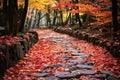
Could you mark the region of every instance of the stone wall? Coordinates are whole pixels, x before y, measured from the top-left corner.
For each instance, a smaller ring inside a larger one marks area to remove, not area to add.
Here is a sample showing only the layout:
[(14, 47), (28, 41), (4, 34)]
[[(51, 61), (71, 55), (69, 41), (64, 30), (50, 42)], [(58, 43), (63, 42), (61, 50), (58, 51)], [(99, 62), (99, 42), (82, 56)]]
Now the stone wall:
[(20, 42), (15, 42), (10, 44), (12, 45), (4, 44), (5, 43), (0, 43), (0, 79), (4, 74), (4, 73), (6, 70), (7, 69), (15, 65), (19, 60), (23, 59), (23, 58), (26, 54), (29, 49), (38, 41), (38, 34), (34, 31), (30, 31), (25, 34), (21, 34), (18, 36), (20, 40), (18, 41)]
[(112, 55), (116, 57), (120, 57), (120, 43), (118, 42), (119, 43), (112, 41), (114, 42), (110, 42), (100, 38), (94, 35), (90, 35), (90, 33), (84, 32), (77, 30), (73, 30), (69, 28), (65, 28), (57, 27), (59, 28), (54, 28), (54, 31), (61, 33), (64, 33), (77, 38), (81, 40), (86, 40), (88, 42), (92, 43), (94, 45), (100, 46), (107, 49)]

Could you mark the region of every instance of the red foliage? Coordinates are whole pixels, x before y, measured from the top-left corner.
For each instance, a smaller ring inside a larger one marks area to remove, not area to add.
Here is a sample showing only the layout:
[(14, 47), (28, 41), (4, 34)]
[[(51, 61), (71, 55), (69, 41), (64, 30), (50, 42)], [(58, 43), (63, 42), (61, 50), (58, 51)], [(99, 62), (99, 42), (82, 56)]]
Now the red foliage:
[[(113, 57), (104, 49), (93, 45), (84, 41), (81, 41), (77, 39), (73, 38), (72, 38), (69, 36), (64, 35), (52, 32), (53, 31), (47, 30), (35, 30), (38, 32), (39, 36), (39, 41), (30, 49), (26, 55), (26, 57), (15, 65), (14, 67), (9, 68), (5, 74), (4, 79), (7, 80), (31, 80), (34, 78), (26, 75), (37, 72), (42, 72), (44, 67), (44, 66), (48, 66), (53, 64), (62, 63), (66, 63), (66, 60), (62, 60), (59, 58), (61, 58), (67, 55), (67, 56), (71, 56), (71, 55), (70, 51), (68, 54), (54, 54), (57, 53), (64, 52), (65, 50), (65, 49), (63, 45), (64, 44), (58, 43), (57, 44), (51, 41), (55, 38), (50, 38), (56, 36), (57, 36), (70, 39), (73, 40), (72, 46), (75, 46), (81, 49), (87, 55), (91, 55), (89, 54), (95, 55), (86, 59), (89, 61), (94, 61), (95, 63), (95, 65), (93, 69), (97, 71), (104, 70), (108, 70), (113, 72), (118, 75), (120, 71), (120, 59), (117, 59)], [(55, 68), (47, 69), (47, 71), (51, 73), (54, 72), (60, 71), (64, 71), (66, 69), (63, 67), (58, 67), (60, 68)], [(82, 76), (82, 77), (86, 77), (87, 78), (86, 76)], [(45, 34), (48, 33), (50, 34)], [(74, 60), (74, 57), (73, 58)]]
[(11, 45), (11, 43), (18, 42), (19, 42), (19, 38), (17, 37), (6, 36), (2, 36), (1, 38), (0, 36), (0, 43), (7, 44), (7, 45)]
[[(63, 0), (61, 1), (57, 4), (56, 5), (56, 6), (52, 8), (54, 9), (63, 9), (70, 8), (70, 12), (73, 14), (78, 13), (84, 13), (91, 14), (97, 16), (105, 17), (111, 15), (111, 12), (107, 10), (106, 12), (105, 8), (106, 10), (105, 6), (110, 6), (111, 5), (111, 1), (109, 0), (98, 0), (94, 2), (91, 2), (88, 0), (85, 1), (80, 3), (70, 3), (70, 1), (68, 0), (63, 1), (65, 0)], [(79, 9), (75, 9), (75, 7), (79, 7)]]

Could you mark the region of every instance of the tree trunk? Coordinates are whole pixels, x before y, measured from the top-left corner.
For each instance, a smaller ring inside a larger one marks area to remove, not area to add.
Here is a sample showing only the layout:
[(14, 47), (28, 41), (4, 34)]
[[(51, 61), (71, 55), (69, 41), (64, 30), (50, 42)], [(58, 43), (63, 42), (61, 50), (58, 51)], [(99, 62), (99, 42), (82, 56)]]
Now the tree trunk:
[(18, 29), (18, 23), (19, 19), (18, 19), (17, 6), (17, 0), (13, 0), (13, 7), (12, 11), (13, 19), (13, 28), (12, 35), (15, 36), (17, 35)]
[(13, 1), (15, 0), (4, 0), (3, 3), (3, 7), (5, 18), (4, 17), (5, 21), (5, 26), (6, 34), (9, 34), (7, 35), (11, 34), (12, 36), (16, 36), (17, 32), (18, 25), (16, 24), (18, 24), (17, 21), (18, 21), (17, 14), (15, 6), (16, 3), (17, 5), (17, 3)]
[[(79, 28), (82, 27), (82, 23), (80, 19), (79, 13), (80, 12), (76, 13), (75, 12), (76, 20), (78, 20), (79, 24)], [(80, 1), (76, 0), (75, 1), (73, 0), (73, 4), (74, 2), (75, 4), (80, 3), (78, 2)], [(78, 10), (79, 8), (80, 7), (75, 7), (75, 10)]]
[(118, 25), (118, 18), (117, 20), (118, 14), (118, 4), (117, 6), (118, 0), (112, 0), (112, 14), (113, 26), (113, 33), (114, 33), (120, 29)]
[(7, 0), (3, 0), (3, 7), (4, 19), (5, 32), (6, 35), (10, 34), (9, 26), (9, 22), (8, 13), (9, 12), (8, 9), (7, 3), (8, 1)]
[(24, 25), (27, 12), (28, 6), (28, 0), (25, 0), (24, 10), (23, 11), (21, 20), (19, 30), (19, 32), (24, 32)]
[(13, 26), (14, 28), (13, 23), (13, 18), (14, 14), (13, 16), (14, 13), (14, 9), (13, 11), (14, 7), (14, 1), (13, 0), (9, 0), (8, 6), (9, 4), (8, 8), (9, 6), (9, 13), (8, 11), (9, 19), (9, 24), (10, 34), (12, 34), (13, 30)]
[(82, 25), (80, 18), (79, 13), (77, 13), (75, 14), (77, 21), (78, 19), (79, 24), (79, 28), (83, 26)]
[(37, 25), (38, 29), (40, 27), (39, 23), (40, 25), (41, 16), (41, 12), (38, 12), (38, 21)]
[(59, 11), (60, 15), (60, 23), (63, 27), (63, 17), (62, 10)]
[(51, 10), (50, 12), (50, 6), (48, 4), (47, 9), (48, 12), (46, 13), (47, 25), (49, 27), (51, 27), (51, 23), (50, 14)]
[(64, 24), (66, 25), (67, 24), (71, 17), (71, 13), (70, 13), (67, 19)]
[(14, 0), (15, 4), (16, 11), (18, 11), (18, 3), (17, 5), (18, 0)]
[(55, 25), (57, 16), (57, 12), (58, 11), (54, 10), (54, 16), (53, 21), (53, 25)]
[(51, 23), (50, 18), (50, 17), (49, 13), (46, 13), (47, 25), (47, 27), (50, 27), (50, 21)]

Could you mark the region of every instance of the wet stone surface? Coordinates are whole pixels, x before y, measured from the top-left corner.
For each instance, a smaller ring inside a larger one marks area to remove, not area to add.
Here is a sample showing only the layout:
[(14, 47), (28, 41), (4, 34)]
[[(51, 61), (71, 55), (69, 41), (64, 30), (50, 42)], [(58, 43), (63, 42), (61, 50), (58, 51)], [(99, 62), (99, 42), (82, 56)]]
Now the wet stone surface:
[(59, 78), (55, 76), (48, 76), (50, 77), (46, 77), (45, 80), (59, 80)]
[(115, 78), (116, 77), (108, 76), (107, 80), (119, 80)]
[(49, 73), (33, 73), (28, 75), (29, 76), (40, 77), (44, 77), (49, 76)]
[(102, 79), (104, 80), (107, 79), (107, 75), (105, 74), (96, 74), (91, 77), (95, 78)]
[(77, 59), (75, 60), (69, 60), (69, 62), (77, 64), (78, 63), (85, 63), (87, 61), (82, 59)]
[(72, 72), (71, 71), (78, 69), (77, 68), (76, 66), (71, 66), (73, 67), (70, 67), (69, 66), (68, 71)]
[(67, 56), (65, 56), (61, 58), (63, 59), (61, 60), (68, 60), (72, 57)]
[[(48, 66), (43, 66), (43, 71), (40, 72), (42, 73), (32, 73), (27, 76), (33, 77), (35, 77), (37, 78), (33, 80), (75, 80), (73, 79), (78, 80), (118, 80), (111, 75), (115, 75), (111, 72), (107, 71), (101, 71), (98, 73), (97, 71), (93, 70), (94, 65), (95, 63), (91, 61), (88, 61), (87, 58), (94, 56), (91, 52), (91, 55), (86, 55), (83, 51), (83, 50), (73, 45), (73, 41), (72, 39), (68, 39), (64, 37), (52, 36), (48, 36), (44, 38), (41, 39), (45, 39), (49, 38), (53, 40), (50, 41), (55, 44), (55, 45), (60, 44), (63, 46), (61, 47), (66, 49), (62, 51), (62, 50), (59, 51), (55, 50), (52, 52), (56, 55), (62, 55), (62, 57), (59, 57), (58, 60), (62, 61), (58, 63), (56, 62), (53, 64), (48, 64)], [(81, 79), (82, 76), (87, 76), (91, 78), (88, 79)], [(48, 71), (51, 70), (53, 69), (56, 71), (50, 72)], [(66, 55), (68, 54), (70, 53), (70, 55)], [(58, 72), (57, 70), (58, 68)], [(65, 62), (62, 62), (63, 61)]]
[(68, 62), (62, 65), (66, 67), (68, 67), (66, 68), (72, 67), (78, 64), (74, 63)]
[(85, 56), (85, 54), (83, 53), (72, 53), (72, 56)]
[[(107, 78), (107, 75), (112, 75), (112, 73), (108, 71), (102, 71), (98, 74), (96, 71), (92, 70), (93, 66), (94, 66), (94, 62), (88, 61), (85, 60), (87, 59), (85, 58), (90, 57), (94, 55), (90, 55), (88, 56), (84, 54), (86, 53), (83, 53), (81, 49), (78, 48), (73, 46), (74, 47), (71, 47), (72, 43), (72, 41), (68, 40), (64, 42), (64, 40), (67, 40), (65, 39), (60, 39), (60, 41), (58, 37), (56, 41), (55, 39), (54, 42), (59, 43), (64, 43), (63, 47), (64, 45), (66, 49), (64, 52), (54, 52), (57, 54), (64, 54), (71, 53), (71, 57), (69, 56), (64, 56), (61, 58), (59, 59), (62, 60), (67, 60), (67, 62), (66, 63), (62, 63), (48, 66), (47, 65), (44, 69), (50, 68), (54, 68), (54, 67), (58, 68), (62, 66), (62, 67), (66, 68), (63, 70), (66, 72), (58, 72), (54, 73), (53, 72), (54, 76), (49, 76), (44, 79), (47, 80), (69, 80), (73, 78), (77, 78), (76, 79), (81, 77), (83, 75), (89, 75), (87, 76), (91, 75), (91, 79), (92, 78), (95, 80), (99, 79), (106, 80), (104, 79), (112, 80), (112, 79), (114, 80), (114, 77), (109, 76), (111, 77)], [(76, 59), (72, 59), (72, 57), (76, 57)], [(67, 45), (68, 44), (70, 45)]]
[(79, 57), (78, 56), (82, 58), (87, 58), (87, 56), (83, 53), (72, 53), (72, 57), (73, 56)]
[(79, 64), (75, 66), (79, 69), (92, 69), (94, 67), (90, 65)]
[[(66, 50), (64, 52), (60, 52), (54, 51), (55, 54), (58, 55), (71, 53), (71, 56), (64, 56), (58, 59), (61, 60), (65, 60), (68, 62), (64, 63), (55, 64), (47, 66), (46, 67), (45, 65), (43, 69), (45, 70), (49, 69), (56, 68), (56, 69), (60, 67), (64, 67), (64, 71), (63, 72), (57, 71), (59, 72), (53, 72), (51, 76), (49, 73), (39, 73), (31, 74), (28, 76), (40, 77), (44, 77), (45, 80), (71, 80), (75, 79), (76, 80), (80, 80), (78, 79), (82, 76), (91, 76), (91, 80), (106, 80), (104, 79), (109, 80), (118, 80), (115, 78), (108, 75), (112, 75), (114, 74), (108, 71), (102, 71), (98, 73), (96, 71), (92, 70), (93, 67), (95, 63), (91, 61), (88, 61), (85, 59), (94, 55), (89, 55), (89, 56), (82, 52), (82, 50), (76, 47), (72, 46), (72, 41), (68, 40), (69, 39), (65, 40), (67, 39), (55, 38), (58, 40), (53, 40), (53, 42), (57, 44), (58, 43), (64, 43), (62, 44)], [(73, 57), (77, 59), (72, 59)], [(88, 78), (87, 80), (89, 80)]]
[(55, 65), (45, 66), (44, 65), (44, 69), (52, 68), (56, 67), (57, 68), (62, 66), (62, 64), (53, 64)]
[(59, 72), (54, 75), (61, 79), (66, 79), (75, 78), (79, 78), (80, 76), (80, 74), (76, 73), (63, 72)]
[(76, 72), (84, 75), (92, 75), (96, 74), (96, 72), (92, 70), (76, 70)]
[(89, 62), (91, 61), (84, 63), (86, 65), (94, 65), (94, 62)]
[(114, 75), (112, 72), (108, 71), (102, 71), (99, 73), (110, 75)]

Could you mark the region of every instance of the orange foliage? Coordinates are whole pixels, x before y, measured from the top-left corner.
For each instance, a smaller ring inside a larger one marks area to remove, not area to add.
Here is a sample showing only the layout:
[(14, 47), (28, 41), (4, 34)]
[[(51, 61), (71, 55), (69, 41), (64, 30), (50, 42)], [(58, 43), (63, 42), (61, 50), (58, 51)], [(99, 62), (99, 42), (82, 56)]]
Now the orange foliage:
[(111, 12), (107, 11), (103, 11), (105, 12), (101, 12), (93, 13), (97, 16), (102, 16), (100, 17), (110, 16), (111, 14)]
[(73, 0), (60, 0), (60, 2), (58, 3), (62, 4), (66, 4), (71, 2)]
[[(85, 2), (74, 4), (69, 2), (72, 0), (60, 0), (60, 2), (56, 4), (57, 5), (52, 8), (55, 9), (64, 9), (69, 8), (72, 10), (68, 11), (72, 13), (72, 14), (79, 13), (86, 13), (91, 14), (97, 16), (102, 16), (100, 17), (107, 16), (111, 15), (111, 12), (109, 11), (102, 11), (105, 9), (104, 6), (104, 5), (108, 5), (112, 3), (111, 2), (110, 0), (96, 0), (95, 3), (93, 3), (88, 0), (84, 1)], [(80, 8), (76, 10), (75, 7), (79, 7)]]

